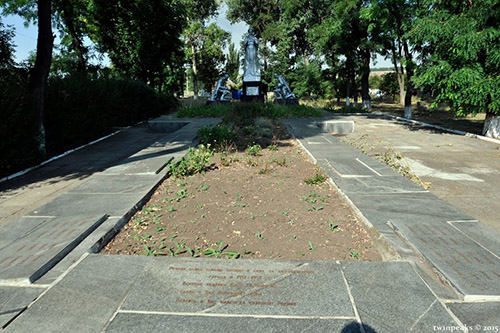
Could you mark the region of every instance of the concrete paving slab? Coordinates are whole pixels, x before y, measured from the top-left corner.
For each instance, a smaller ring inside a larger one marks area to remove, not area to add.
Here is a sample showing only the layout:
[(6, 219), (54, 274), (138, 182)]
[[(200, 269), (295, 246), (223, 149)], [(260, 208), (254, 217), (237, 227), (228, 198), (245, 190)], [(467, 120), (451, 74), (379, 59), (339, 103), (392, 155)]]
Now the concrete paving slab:
[(358, 323), (344, 319), (298, 319), (268, 318), (230, 317), (226, 316), (222, 317), (181, 315), (142, 314), (128, 313), (119, 313), (104, 332), (189, 332), (193, 333), (224, 332), (316, 332), (320, 333), (329, 332), (361, 332)]
[(151, 131), (155, 133), (172, 133), (189, 124), (189, 122), (169, 119), (167, 120), (160, 118), (155, 118), (155, 119), (148, 121), (148, 126)]
[(450, 222), (457, 229), (458, 229), (471, 239), (480, 244), (488, 250), (500, 258), (500, 234), (495, 230), (480, 222)]
[(451, 226), (447, 223), (428, 223), (422, 222), (416, 223), (399, 221), (393, 223), (399, 232), (447, 279), (464, 297), (465, 301), (484, 300), (500, 300), (500, 259)]
[(120, 225), (122, 219), (117, 217), (113, 218), (109, 218), (99, 226), (69, 253), (44, 275), (33, 283), (37, 285), (47, 285), (51, 284), (59, 278), (63, 274), (86, 253), (94, 253), (101, 248), (101, 243), (107, 235)]
[(498, 332), (500, 329), (500, 302), (486, 302), (482, 303), (451, 303), (446, 305), (459, 319), (464, 324), (472, 328), (469, 332)]
[(160, 181), (161, 181), (164, 175), (108, 175), (99, 174), (94, 175), (85, 182), (77, 187), (69, 191), (69, 193), (88, 194), (106, 194), (133, 193), (146, 193)]
[(87, 236), (106, 220), (107, 216), (81, 217), (74, 217), (58, 217), (51, 220), (36, 230), (27, 234), (21, 238), (13, 240), (7, 247), (2, 250), (2, 256), (0, 262), (0, 280), (15, 281), (27, 281), (32, 282), (36, 280), (50, 269), (80, 243)]
[(10, 287), (0, 287), (0, 329), (2, 328), (10, 321), (14, 318), (22, 311), (45, 290), (41, 288), (32, 288)]
[(359, 193), (351, 193), (348, 196), (367, 218), (377, 227), (381, 224), (385, 224), (389, 221), (410, 221), (414, 223), (419, 222), (427, 222), (434, 221), (438, 222), (455, 221), (472, 221), (476, 219), (464, 213), (455, 207), (435, 197), (432, 193), (422, 193), (367, 194)]
[(141, 283), (134, 285), (123, 306), (122, 310), (173, 312), (261, 315), (311, 316), (334, 317), (349, 317), (354, 319), (354, 313), (337, 263), (317, 261), (311, 262), (292, 261), (244, 260), (233, 261), (227, 260), (206, 260), (186, 258), (154, 258), (147, 270), (138, 279)]
[(145, 193), (132, 193), (110, 194), (90, 194), (68, 193), (62, 195), (48, 203), (31, 212), (28, 216), (63, 216), (67, 217), (72, 216), (100, 215), (107, 214), (110, 216), (122, 216), (127, 213), (130, 209), (142, 199)]
[(8, 326), (3, 332), (101, 332), (127, 295), (130, 285), (137, 282), (137, 277), (144, 269), (147, 262), (144, 257), (122, 256), (113, 256), (109, 261), (109, 256), (97, 255), (90, 255), (81, 262), (62, 280), (53, 287), (42, 297)]
[(341, 266), (346, 278), (362, 323), (368, 325), (376, 332), (406, 332), (410, 331), (423, 332), (432, 332), (435, 325), (458, 325), (441, 304), (434, 296), (412, 268), (408, 262), (392, 262), (368, 263), (342, 262)]
[(53, 220), (55, 217), (22, 217), (15, 222), (8, 226), (0, 227), (0, 251), (3, 251), (7, 246), (11, 245), (14, 241), (18, 239), (26, 236), (34, 232), (48, 222)]
[(408, 193), (424, 193), (428, 191), (399, 175), (395, 175), (394, 177), (374, 177), (352, 178), (342, 178), (338, 177), (334, 180), (346, 195), (357, 193), (372, 194), (385, 194)]

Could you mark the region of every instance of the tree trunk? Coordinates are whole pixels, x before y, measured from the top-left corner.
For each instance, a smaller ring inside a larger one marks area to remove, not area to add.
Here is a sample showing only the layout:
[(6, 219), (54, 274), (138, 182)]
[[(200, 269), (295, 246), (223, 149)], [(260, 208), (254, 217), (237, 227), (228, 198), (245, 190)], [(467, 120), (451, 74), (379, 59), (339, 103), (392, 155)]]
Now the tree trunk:
[(348, 81), (346, 85), (346, 106), (349, 107), (350, 105), (351, 86), (350, 79), (348, 79)]
[(197, 69), (196, 54), (194, 44), (192, 44), (191, 46), (192, 56), (191, 55), (192, 59), (191, 58), (192, 63), (193, 79), (193, 86), (194, 96), (194, 100), (197, 100), (198, 98), (198, 80)]
[(352, 85), (351, 94), (353, 95), (354, 101), (354, 106), (357, 107), (358, 107), (358, 88), (356, 84), (355, 77), (355, 75), (354, 70), (351, 75), (351, 87)]
[(36, 57), (34, 66), (30, 74), (29, 83), (29, 94), (31, 101), (38, 123), (38, 135), (37, 139), (39, 146), (39, 150), (43, 157), (46, 157), (45, 121), (45, 93), (51, 64), (53, 43), (54, 38), (51, 27), (51, 0), (37, 0), (38, 8), (38, 33)]
[[(399, 57), (397, 56), (396, 51), (396, 45), (395, 41), (393, 41), (392, 46), (393, 63), (395, 70), (398, 82), (399, 88), (399, 100), (401, 105), (404, 105), (404, 101), (406, 93), (405, 91), (405, 87), (404, 70), (403, 65), (401, 61), (401, 46), (399, 42), (399, 46), (398, 51)], [(400, 66), (398, 67), (398, 61)]]
[(303, 54), (304, 60), (304, 64), (307, 68), (310, 64), (309, 56), (307, 50), (304, 50)]
[(482, 134), (488, 137), (496, 138), (500, 138), (500, 116), (490, 112), (487, 112)]
[(369, 92), (369, 87), (370, 65), (370, 53), (369, 49), (363, 49), (362, 52), (362, 60), (363, 64), (361, 76), (361, 91), (363, 109), (364, 108), (368, 110), (371, 110), (371, 100)]
[(62, 17), (65, 24), (72, 39), (72, 46), (77, 55), (78, 61), (77, 71), (81, 73), (86, 73), (85, 49), (83, 45), (82, 41), (79, 35), (76, 30), (74, 23), (74, 9), (72, 4), (70, 0), (61, 0), (62, 13)]
[(407, 41), (403, 41), (406, 64), (406, 90), (404, 108), (404, 117), (408, 119), (412, 119), (412, 111), (411, 100), (413, 88), (413, 83), (412, 85), (411, 79), (414, 73), (413, 66), (412, 54), (410, 53)]

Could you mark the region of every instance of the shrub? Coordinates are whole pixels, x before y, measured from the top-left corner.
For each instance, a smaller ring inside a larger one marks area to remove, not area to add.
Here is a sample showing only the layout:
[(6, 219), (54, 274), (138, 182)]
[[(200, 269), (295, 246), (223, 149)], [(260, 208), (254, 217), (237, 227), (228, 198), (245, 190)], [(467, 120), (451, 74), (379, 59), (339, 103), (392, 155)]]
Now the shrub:
[(204, 144), (208, 144), (213, 146), (218, 149), (222, 146), (229, 144), (233, 142), (236, 136), (234, 132), (229, 126), (225, 125), (217, 125), (213, 127), (203, 127), (199, 129), (197, 133), (201, 143)]
[[(49, 79), (46, 97), (46, 143), (48, 158), (111, 133), (117, 127), (129, 126), (146, 119), (167, 112), (177, 104), (173, 95), (160, 95), (143, 83), (130, 80), (111, 78), (91, 78), (79, 75), (70, 75), (64, 78), (54, 77)], [(40, 162), (42, 158), (37, 149), (36, 137), (37, 129), (36, 119), (26, 101), (28, 69), (14, 68), (0, 75), (0, 115), (2, 120), (0, 124), (0, 178)]]

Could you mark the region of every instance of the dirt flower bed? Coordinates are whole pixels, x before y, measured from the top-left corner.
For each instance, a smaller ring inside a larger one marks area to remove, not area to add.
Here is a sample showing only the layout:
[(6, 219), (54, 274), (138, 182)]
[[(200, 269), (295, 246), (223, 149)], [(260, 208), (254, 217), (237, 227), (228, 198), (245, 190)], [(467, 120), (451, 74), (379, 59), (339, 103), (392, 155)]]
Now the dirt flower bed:
[(223, 258), (357, 260), (376, 261), (382, 258), (372, 245), (369, 237), (351, 210), (326, 180), (322, 171), (312, 164), (307, 155), (294, 140), (285, 138), (274, 142), (266, 148), (254, 145), (245, 150), (217, 153), (213, 157), (208, 171), (183, 178), (168, 178), (159, 187), (147, 204), (135, 214), (123, 229), (101, 252), (108, 254), (186, 256)]

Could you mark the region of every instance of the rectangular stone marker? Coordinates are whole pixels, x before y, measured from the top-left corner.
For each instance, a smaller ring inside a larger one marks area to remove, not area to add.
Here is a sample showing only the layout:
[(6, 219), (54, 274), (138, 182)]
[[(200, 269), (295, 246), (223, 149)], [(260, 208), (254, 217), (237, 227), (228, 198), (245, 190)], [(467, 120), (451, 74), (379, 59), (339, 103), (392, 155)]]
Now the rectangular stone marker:
[(392, 224), (416, 247), (429, 262), (437, 268), (457, 290), (463, 294), (466, 301), (500, 299), (500, 259), (451, 226), (447, 223), (404, 223), (397, 221)]
[(134, 285), (122, 307), (123, 310), (144, 311), (156, 311), (172, 313), (209, 314), (227, 314), (308, 317), (342, 318), (355, 320), (354, 314), (343, 278), (339, 266), (336, 262), (317, 261), (313, 262), (286, 261), (224, 260), (174, 259), (157, 258), (137, 280), (141, 282)]

